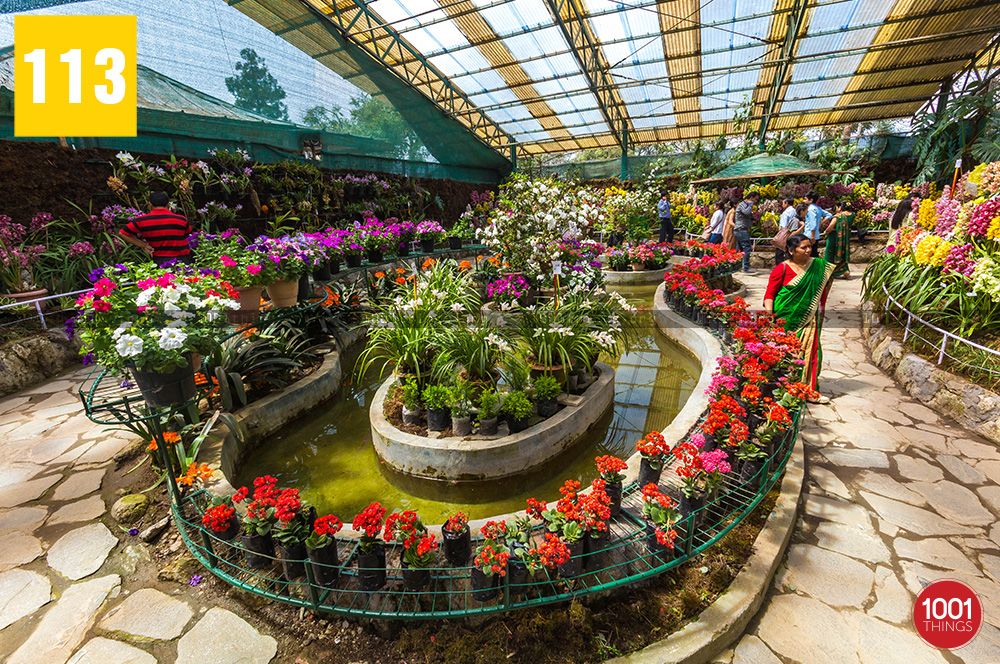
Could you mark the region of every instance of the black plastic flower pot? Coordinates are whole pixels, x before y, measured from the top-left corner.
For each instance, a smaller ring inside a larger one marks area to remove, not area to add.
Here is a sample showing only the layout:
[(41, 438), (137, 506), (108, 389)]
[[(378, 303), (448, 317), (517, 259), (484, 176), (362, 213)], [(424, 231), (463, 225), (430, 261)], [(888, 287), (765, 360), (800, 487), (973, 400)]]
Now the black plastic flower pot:
[(307, 554), (314, 579), (317, 584), (325, 586), (333, 585), (339, 576), (339, 557), (336, 540), (332, 539), (329, 545), (317, 549), (307, 548)]
[(471, 555), (471, 537), (469, 528), (466, 525), (463, 530), (457, 533), (445, 530), (442, 531), (444, 556), (448, 563), (455, 566), (465, 566)]
[(247, 564), (250, 568), (257, 569), (266, 569), (272, 566), (275, 553), (273, 542), (270, 534), (264, 535), (254, 535), (242, 534), (241, 540)]
[(454, 436), (467, 436), (471, 434), (472, 428), (472, 421), (470, 416), (460, 417), (452, 416), (451, 421), (452, 429)]
[(699, 493), (691, 496), (682, 493), (679, 503), (678, 509), (682, 519), (692, 516), (690, 521), (696, 525), (701, 521), (704, 515), (705, 496)]
[(332, 258), (329, 263), (329, 270), (331, 275), (340, 273), (341, 258)]
[(592, 571), (602, 569), (606, 563), (609, 532), (605, 530), (603, 531), (588, 531), (584, 539), (585, 544), (584, 551), (585, 555), (584, 562), (584, 567), (588, 570)]
[(462, 248), (463, 244), (462, 238), (456, 237), (448, 237), (448, 241), (449, 249), (453, 250), (457, 250)]
[(298, 283), (298, 289), (297, 298), (299, 302), (306, 302), (312, 295), (313, 293), (308, 273), (300, 276)]
[(662, 471), (662, 465), (655, 468), (647, 458), (643, 457), (641, 461), (638, 478), (638, 482), (640, 489), (650, 483), (658, 484)]
[(748, 459), (744, 461), (740, 471), (740, 480), (745, 483), (753, 481), (756, 478), (758, 478), (764, 464), (764, 459)]
[(645, 530), (646, 547), (649, 552), (663, 561), (671, 559), (674, 555), (674, 550), (670, 547), (659, 542), (656, 536), (656, 527), (650, 523), (646, 523)]
[(573, 543), (565, 542), (570, 552), (570, 559), (558, 566), (559, 575), (564, 578), (571, 578), (579, 575), (582, 571), (583, 563), (584, 540), (583, 538)]
[(485, 602), (490, 601), (496, 598), (499, 592), (499, 575), (486, 575), (477, 567), (472, 567), (470, 579), (473, 598), (480, 602)]
[(554, 415), (558, 412), (558, 402), (554, 399), (539, 400), (536, 405), (539, 416), (543, 418), (548, 418)]
[(359, 551), (357, 557), (358, 574), (361, 588), (366, 591), (375, 591), (381, 589), (386, 584), (386, 573), (385, 564), (386, 556), (384, 546), (380, 543), (375, 543), (369, 552)]
[(508, 560), (507, 567), (507, 574), (506, 578), (510, 595), (518, 597), (525, 595), (527, 593), (530, 576), (529, 570), (523, 560), (519, 557), (515, 556), (513, 550), (511, 556)]
[(167, 372), (146, 371), (138, 369), (134, 365), (129, 367), (139, 390), (148, 405), (155, 408), (166, 407), (183, 404), (194, 398), (196, 391), (194, 380), (194, 371), (191, 361), (191, 355), (186, 353), (187, 364), (175, 368)]
[(313, 268), (312, 274), (315, 281), (327, 281), (331, 279), (332, 275), (330, 267), (330, 262), (322, 262)]
[(420, 241), (421, 249), (423, 253), (433, 253), (436, 241), (432, 239), (421, 239)]
[(444, 431), (451, 423), (449, 410), (446, 408), (427, 409), (427, 428), (432, 431)]
[(370, 250), (372, 249), (366, 251), (366, 257), (368, 262), (374, 264), (382, 263), (384, 260), (383, 252), (380, 250)]
[(276, 554), (281, 566), (283, 576), (289, 581), (300, 578), (305, 577), (305, 560), (307, 557), (305, 543), (299, 542), (286, 545), (276, 541), (274, 545)]
[(715, 450), (717, 447), (715, 436), (711, 434), (704, 433), (702, 434), (704, 441), (704, 443), (702, 448), (702, 452), (709, 452)]
[(363, 258), (360, 254), (349, 254), (345, 257), (347, 268), (357, 268), (361, 266)]
[(402, 570), (403, 584), (406, 589), (412, 591), (418, 591), (423, 589), (429, 584), (431, 576), (428, 568), (419, 568), (404, 566)]
[(411, 252), (410, 246), (410, 242), (400, 242), (396, 252), (398, 256), (402, 257), (409, 256)]
[(498, 421), (497, 417), (493, 417), (479, 420), (479, 428), (478, 432), (480, 435), (489, 436), (496, 435), (497, 431)]
[(402, 419), (405, 424), (414, 425), (420, 424), (421, 416), (421, 410), (419, 409), (410, 410), (405, 405), (402, 409)]
[(623, 488), (621, 481), (617, 482), (606, 482), (605, 490), (610, 500), (609, 508), (611, 517), (617, 517), (621, 512), (621, 508)]
[(530, 417), (516, 419), (512, 417), (507, 418), (510, 433), (518, 433), (524, 431), (529, 425)]

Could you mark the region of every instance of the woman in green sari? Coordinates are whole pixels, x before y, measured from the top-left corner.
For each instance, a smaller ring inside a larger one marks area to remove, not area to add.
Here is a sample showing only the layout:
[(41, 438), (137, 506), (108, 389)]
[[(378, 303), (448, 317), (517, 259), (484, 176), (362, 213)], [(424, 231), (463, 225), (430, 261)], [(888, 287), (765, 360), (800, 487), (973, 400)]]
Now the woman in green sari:
[(849, 264), (850, 256), (850, 223), (853, 219), (853, 213), (849, 212), (842, 203), (838, 202), (835, 206), (835, 215), (829, 223), (823, 233), (826, 239), (824, 259), (835, 266), (833, 278), (850, 278)]
[[(764, 309), (785, 320), (785, 328), (795, 333), (801, 342), (804, 362), (802, 369), (801, 381), (816, 390), (822, 358), (820, 339), (826, 299), (831, 285), (834, 266), (825, 260), (811, 257), (812, 243), (806, 236), (799, 234), (788, 238), (786, 246), (790, 258), (777, 266), (771, 272), (764, 300)], [(817, 403), (827, 403), (830, 399), (820, 396)]]

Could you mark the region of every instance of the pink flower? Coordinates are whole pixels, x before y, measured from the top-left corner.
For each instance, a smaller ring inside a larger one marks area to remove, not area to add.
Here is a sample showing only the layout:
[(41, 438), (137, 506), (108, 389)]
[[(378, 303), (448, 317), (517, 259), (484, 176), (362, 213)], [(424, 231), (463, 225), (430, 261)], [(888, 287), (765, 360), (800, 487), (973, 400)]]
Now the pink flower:
[(108, 278), (102, 278), (95, 283), (93, 290), (94, 294), (99, 297), (104, 297), (110, 295), (112, 291), (116, 288), (116, 284)]
[(224, 267), (230, 268), (235, 266), (238, 264), (234, 260), (227, 255), (224, 254), (220, 256), (220, 261)]
[(247, 270), (249, 274), (254, 275), (258, 275), (262, 269), (260, 265), (253, 264), (247, 266)]
[(94, 310), (100, 312), (107, 312), (111, 310), (111, 304), (105, 301), (101, 300), (94, 300), (92, 305)]

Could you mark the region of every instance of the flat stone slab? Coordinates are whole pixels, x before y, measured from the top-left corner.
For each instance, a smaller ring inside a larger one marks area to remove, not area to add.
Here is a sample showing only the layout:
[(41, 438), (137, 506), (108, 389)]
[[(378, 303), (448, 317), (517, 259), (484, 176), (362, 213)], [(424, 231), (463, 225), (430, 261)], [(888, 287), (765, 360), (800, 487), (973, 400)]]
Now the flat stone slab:
[(845, 525), (863, 528), (871, 525), (871, 514), (861, 506), (846, 501), (811, 495), (806, 496), (805, 505), (806, 513), (820, 519), (834, 521)]
[(901, 476), (912, 480), (931, 481), (931, 482), (943, 479), (943, 471), (924, 460), (906, 455), (898, 454), (893, 457)]
[(109, 575), (73, 585), (66, 589), (54, 606), (47, 611), (37, 623), (36, 628), (24, 643), (11, 655), (5, 664), (32, 664), (65, 662), (83, 639), (93, 623), (97, 612), (110, 593), (120, 585), (120, 576)]
[(214, 664), (266, 664), (274, 658), (277, 652), (277, 643), (274, 638), (260, 634), (253, 626), (235, 614), (227, 610), (216, 607), (209, 610), (178, 642), (176, 664), (203, 664), (207, 662)]
[[(844, 636), (853, 639), (862, 664), (944, 664), (947, 660), (936, 650), (926, 645), (915, 632), (911, 625), (903, 627), (892, 625), (858, 611), (849, 611), (845, 616), (851, 628)], [(835, 640), (838, 636), (828, 632), (828, 639)]]
[(157, 664), (156, 657), (136, 647), (117, 641), (101, 637), (91, 639), (72, 656), (67, 664)]
[(836, 606), (860, 606), (870, 594), (874, 581), (874, 573), (862, 563), (835, 552), (807, 544), (796, 544), (789, 549), (784, 573), (780, 578), (781, 584), (812, 596), (827, 605)]
[(900, 537), (893, 540), (893, 548), (900, 557), (919, 561), (935, 567), (958, 571), (976, 575), (980, 573), (978, 569), (961, 550), (942, 538), (931, 538), (920, 540), (913, 540)]
[(52, 475), (15, 484), (0, 488), (0, 508), (13, 507), (37, 499), (51, 487), (63, 478), (57, 473)]
[(808, 471), (808, 480), (821, 488), (826, 493), (846, 499), (850, 499), (851, 495), (845, 484), (832, 471), (817, 465), (812, 465)]
[(927, 505), (924, 497), (910, 489), (908, 484), (901, 483), (884, 473), (877, 473), (869, 471), (861, 471), (855, 481), (862, 487), (874, 493), (919, 507)]
[(894, 623), (910, 624), (912, 613), (913, 598), (890, 568), (883, 566), (878, 566), (875, 572), (875, 589), (877, 601), (867, 612), (872, 615)]
[(39, 608), (50, 601), (51, 593), (51, 586), (49, 581), (45, 576), (32, 571), (16, 569), (0, 573), (0, 630), (35, 612)]
[(901, 528), (922, 536), (967, 535), (977, 534), (975, 529), (957, 524), (938, 515), (931, 511), (919, 508), (871, 493), (862, 491), (861, 496), (887, 521)]
[(757, 636), (749, 635), (742, 639), (735, 649), (732, 661), (732, 664), (781, 664), (781, 662), (767, 646)]
[(84, 521), (92, 521), (98, 518), (104, 514), (107, 509), (103, 500), (100, 496), (95, 495), (63, 506), (56, 510), (48, 520), (48, 525), (53, 525), (63, 523), (72, 523)]
[(118, 540), (103, 523), (95, 523), (78, 528), (67, 533), (54, 543), (49, 550), (47, 557), (49, 566), (67, 578), (76, 580), (92, 574), (102, 566), (109, 553), (117, 544)]
[(0, 549), (0, 572), (15, 568), (30, 562), (39, 557), (43, 552), (40, 540), (32, 535), (20, 532), (13, 532), (4, 535)]
[(48, 511), (45, 507), (39, 506), (33, 506), (29, 507), (20, 507), (0, 512), (0, 533), (19, 531), (27, 533), (32, 533), (44, 522), (48, 515)]
[(993, 523), (996, 519), (982, 504), (974, 492), (956, 483), (948, 481), (940, 481), (935, 483), (917, 482), (911, 483), (910, 487), (916, 492), (923, 496), (934, 510), (948, 519), (962, 524), (984, 526)]
[(76, 499), (96, 491), (100, 488), (105, 472), (104, 468), (94, 470), (74, 472), (61, 484), (55, 490), (52, 497), (52, 501), (64, 501)]
[(816, 527), (815, 535), (820, 547), (857, 559), (873, 563), (886, 562), (890, 560), (890, 553), (888, 548), (877, 534), (872, 526), (860, 527), (849, 526), (831, 521), (823, 521)]
[(825, 447), (819, 452), (835, 466), (845, 466), (865, 468), (888, 468), (890, 463), (884, 451), (877, 450), (842, 448), (835, 448)]
[(193, 615), (193, 611), (187, 604), (153, 588), (142, 588), (128, 597), (116, 607), (106, 614), (99, 624), (100, 628), (113, 632), (122, 632), (131, 635), (160, 640), (169, 640), (179, 637)]
[(799, 662), (835, 662), (839, 664), (857, 664), (859, 660), (851, 639), (848, 623), (839, 612), (816, 599), (792, 594), (780, 594), (771, 598), (760, 618), (757, 635), (774, 652), (791, 660)]

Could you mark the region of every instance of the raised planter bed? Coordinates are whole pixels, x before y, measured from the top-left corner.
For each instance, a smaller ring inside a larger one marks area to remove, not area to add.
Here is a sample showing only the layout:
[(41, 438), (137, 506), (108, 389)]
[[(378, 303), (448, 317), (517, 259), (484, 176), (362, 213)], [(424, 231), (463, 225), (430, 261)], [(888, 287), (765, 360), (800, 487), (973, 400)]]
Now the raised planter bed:
[(407, 433), (394, 427), (384, 416), (384, 403), (395, 378), (390, 378), (380, 387), (370, 407), (373, 444), (381, 460), (397, 471), (420, 478), (454, 481), (474, 481), (498, 479), (524, 473), (548, 461), (573, 445), (608, 411), (614, 401), (614, 370), (606, 364), (598, 363), (594, 366), (598, 372), (595, 382), (580, 396), (568, 398), (556, 414), (516, 434), (498, 437), (432, 438)]

